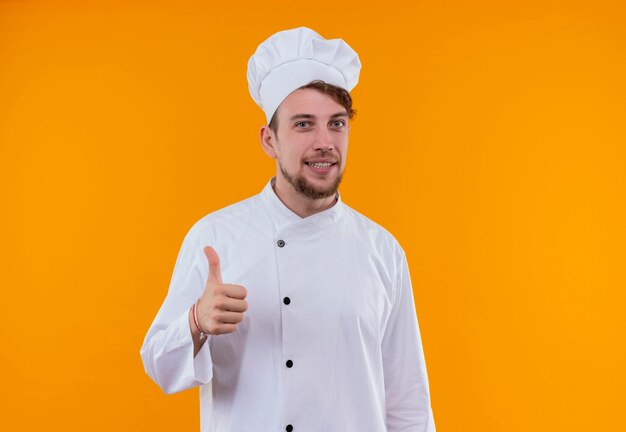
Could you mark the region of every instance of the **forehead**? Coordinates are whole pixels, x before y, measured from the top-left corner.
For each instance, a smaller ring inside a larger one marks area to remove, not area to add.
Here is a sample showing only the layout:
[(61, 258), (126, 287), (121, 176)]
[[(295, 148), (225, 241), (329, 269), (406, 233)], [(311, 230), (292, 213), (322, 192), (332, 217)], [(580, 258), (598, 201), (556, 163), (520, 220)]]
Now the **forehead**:
[(278, 109), (279, 118), (288, 118), (294, 115), (301, 114), (309, 114), (319, 117), (330, 116), (342, 112), (347, 112), (345, 108), (326, 94), (314, 89), (299, 89), (291, 93), (283, 100)]

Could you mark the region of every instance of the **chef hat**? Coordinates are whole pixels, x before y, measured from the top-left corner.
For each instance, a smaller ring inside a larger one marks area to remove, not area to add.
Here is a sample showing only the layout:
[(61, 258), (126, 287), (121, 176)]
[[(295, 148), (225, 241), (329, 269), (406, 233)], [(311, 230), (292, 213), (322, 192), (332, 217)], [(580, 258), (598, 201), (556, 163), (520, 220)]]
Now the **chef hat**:
[(254, 100), (265, 112), (268, 124), (280, 104), (290, 93), (314, 80), (321, 80), (350, 91), (357, 85), (361, 64), (357, 54), (347, 43), (340, 39), (327, 40), (311, 29), (304, 27), (277, 32), (260, 44), (248, 62), (247, 76), (250, 94)]

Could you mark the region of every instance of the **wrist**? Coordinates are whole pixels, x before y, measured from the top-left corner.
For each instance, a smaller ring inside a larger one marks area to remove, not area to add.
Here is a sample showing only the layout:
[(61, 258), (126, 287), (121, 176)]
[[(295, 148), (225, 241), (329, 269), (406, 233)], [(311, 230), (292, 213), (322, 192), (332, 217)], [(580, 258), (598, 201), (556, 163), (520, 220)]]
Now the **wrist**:
[(191, 307), (189, 311), (190, 325), (192, 334), (203, 339), (207, 337), (210, 334), (203, 330), (198, 321), (197, 310), (197, 305), (198, 301), (196, 301)]
[(195, 325), (195, 323), (193, 317), (193, 312), (191, 307), (188, 311), (188, 317), (189, 325), (191, 333), (194, 338), (199, 338), (201, 335), (200, 331), (199, 331)]

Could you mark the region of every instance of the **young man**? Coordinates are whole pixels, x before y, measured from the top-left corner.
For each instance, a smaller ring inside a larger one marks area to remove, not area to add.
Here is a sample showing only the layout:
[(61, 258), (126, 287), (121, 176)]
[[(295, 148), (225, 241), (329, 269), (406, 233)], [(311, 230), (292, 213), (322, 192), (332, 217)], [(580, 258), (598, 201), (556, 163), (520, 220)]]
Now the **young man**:
[(167, 298), (149, 330), (140, 353), (147, 373), (168, 394), (200, 385), (202, 430), (219, 432), (262, 431), (333, 432), (434, 432), (427, 377), (406, 257), (398, 242), (386, 230), (345, 205), (337, 192), (346, 163), (350, 119), (354, 113), (349, 92), (357, 83), (361, 64), (357, 55), (342, 39), (326, 40), (306, 27), (277, 33), (261, 44), (248, 63), (250, 93), (266, 114), (268, 125), (261, 128), (260, 139), (265, 152), (276, 161), (276, 174), (258, 195), (208, 215), (195, 224), (185, 238), (174, 271)]

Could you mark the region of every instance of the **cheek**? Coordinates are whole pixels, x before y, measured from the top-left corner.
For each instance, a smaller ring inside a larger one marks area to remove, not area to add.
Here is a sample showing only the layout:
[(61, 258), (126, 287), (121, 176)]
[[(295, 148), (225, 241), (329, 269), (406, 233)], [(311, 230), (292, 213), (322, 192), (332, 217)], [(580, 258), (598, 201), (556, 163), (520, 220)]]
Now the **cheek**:
[(292, 151), (284, 151), (284, 148), (278, 157), (283, 165), (291, 167), (296, 168), (303, 164), (303, 155), (299, 153)]
[(283, 157), (293, 163), (300, 163), (303, 161), (305, 153), (301, 151), (299, 147), (293, 143), (292, 147), (291, 145), (289, 149), (283, 149)]

